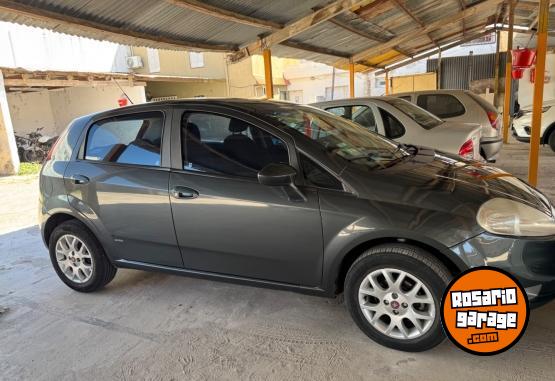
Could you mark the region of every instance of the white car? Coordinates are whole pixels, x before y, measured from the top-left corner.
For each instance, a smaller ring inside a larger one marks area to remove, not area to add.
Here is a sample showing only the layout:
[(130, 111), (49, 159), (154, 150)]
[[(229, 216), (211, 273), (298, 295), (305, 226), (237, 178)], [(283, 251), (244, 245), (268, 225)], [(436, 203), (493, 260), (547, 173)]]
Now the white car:
[[(543, 103), (542, 114), (541, 133), (540, 131), (541, 140), (541, 144), (548, 144), (553, 151), (555, 151), (555, 100), (551, 100)], [(532, 116), (532, 105), (522, 107), (521, 110), (514, 119), (512, 124), (513, 134), (517, 140), (529, 143), (530, 139)]]
[(481, 134), (480, 151), (482, 156), (489, 162), (495, 162), (499, 155), (503, 145), (501, 133), (503, 126), (502, 116), (493, 105), (480, 96), (468, 90), (431, 90), (409, 93), (403, 93), (392, 95), (411, 102), (421, 107), (442, 119), (448, 121), (468, 123), (476, 123), (482, 126)]
[(392, 97), (370, 97), (368, 98), (356, 98), (316, 103), (311, 105), (351, 120), (374, 132), (404, 144), (411, 144), (428, 147), (455, 154), (467, 159), (481, 160), (480, 149), (481, 127), (477, 124), (471, 124), (456, 122), (446, 122), (425, 110), (405, 100)]

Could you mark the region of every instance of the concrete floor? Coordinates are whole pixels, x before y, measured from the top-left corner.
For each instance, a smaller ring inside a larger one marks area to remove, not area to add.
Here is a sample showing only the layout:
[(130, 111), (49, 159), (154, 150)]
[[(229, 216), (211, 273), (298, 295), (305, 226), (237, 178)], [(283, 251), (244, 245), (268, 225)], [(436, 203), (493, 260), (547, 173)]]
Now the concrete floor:
[[(555, 330), (553, 322), (555, 303), (533, 311), (527, 332), (520, 342), (508, 352), (494, 357), (482, 357), (466, 354), (447, 341), (430, 352), (414, 354), (389, 350), (374, 343), (358, 330), (341, 302), (298, 294), (167, 275), (120, 269), (114, 281), (103, 291), (92, 294), (79, 294), (66, 287), (55, 275), (35, 224), (36, 214), (37, 182), (32, 178), (0, 178), (0, 326), (0, 380), (144, 379), (186, 380), (225, 379), (324, 379), (483, 380), (508, 380), (553, 379), (555, 371)], [(499, 165), (522, 177), (526, 175), (527, 145), (511, 144), (506, 148)], [(543, 148), (541, 162), (543, 176), (540, 187), (555, 200), (555, 154)]]

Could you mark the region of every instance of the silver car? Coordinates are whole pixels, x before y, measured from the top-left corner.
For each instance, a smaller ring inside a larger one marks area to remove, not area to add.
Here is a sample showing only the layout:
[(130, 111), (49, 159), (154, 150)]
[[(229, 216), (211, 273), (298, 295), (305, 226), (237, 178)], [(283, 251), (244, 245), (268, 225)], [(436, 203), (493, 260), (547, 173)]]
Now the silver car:
[(432, 90), (409, 93), (403, 93), (395, 94), (394, 96), (411, 102), (421, 107), (442, 119), (448, 121), (475, 123), (481, 126), (480, 154), (486, 160), (490, 162), (496, 162), (502, 147), (502, 118), (494, 106), (486, 100), (470, 91), (464, 90)]
[(469, 124), (457, 122), (446, 122), (423, 109), (407, 101), (392, 97), (371, 97), (367, 98), (355, 98), (333, 101), (316, 103), (312, 105), (334, 114), (353, 121), (372, 131), (404, 144), (410, 144), (428, 147), (461, 156), (467, 159), (481, 160), (479, 148), (480, 140), (480, 126), (476, 124)]

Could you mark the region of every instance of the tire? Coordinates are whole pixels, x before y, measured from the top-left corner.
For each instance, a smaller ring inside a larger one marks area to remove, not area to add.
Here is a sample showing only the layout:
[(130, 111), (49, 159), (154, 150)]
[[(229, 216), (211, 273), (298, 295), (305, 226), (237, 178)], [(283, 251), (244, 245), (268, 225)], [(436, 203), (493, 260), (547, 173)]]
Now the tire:
[(555, 129), (552, 129), (549, 136), (548, 137), (547, 142), (549, 145), (551, 149), (551, 150), (555, 152)]
[[(369, 338), (386, 347), (409, 352), (418, 352), (430, 349), (441, 343), (445, 337), (442, 327), (440, 310), (442, 296), (452, 277), (446, 267), (431, 254), (419, 248), (402, 244), (385, 244), (367, 250), (350, 267), (345, 280), (345, 299), (347, 307), (356, 324)], [(390, 277), (391, 285), (386, 281), (385, 274)], [(373, 278), (374, 289), (369, 278)], [(411, 290), (417, 295), (411, 295)], [(396, 283), (400, 279), (400, 285)]]
[(115, 277), (117, 270), (109, 261), (102, 247), (96, 238), (85, 225), (76, 220), (71, 220), (63, 223), (56, 227), (52, 233), (49, 242), (49, 252), (53, 267), (60, 278), (66, 285), (75, 290), (81, 292), (92, 292), (100, 289), (109, 283)]

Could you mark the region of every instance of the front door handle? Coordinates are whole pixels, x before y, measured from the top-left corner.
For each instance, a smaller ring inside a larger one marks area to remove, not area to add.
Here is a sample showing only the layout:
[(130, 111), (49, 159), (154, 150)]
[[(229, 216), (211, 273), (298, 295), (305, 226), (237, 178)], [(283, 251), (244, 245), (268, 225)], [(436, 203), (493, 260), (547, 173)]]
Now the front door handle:
[(171, 189), (171, 193), (174, 198), (179, 199), (193, 199), (199, 196), (199, 192), (195, 190), (187, 187), (181, 186), (176, 186)]
[(86, 176), (77, 174), (71, 176), (71, 179), (74, 183), (75, 184), (81, 185), (89, 183), (90, 179)]

